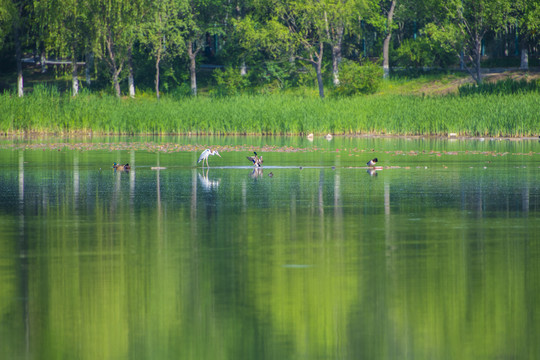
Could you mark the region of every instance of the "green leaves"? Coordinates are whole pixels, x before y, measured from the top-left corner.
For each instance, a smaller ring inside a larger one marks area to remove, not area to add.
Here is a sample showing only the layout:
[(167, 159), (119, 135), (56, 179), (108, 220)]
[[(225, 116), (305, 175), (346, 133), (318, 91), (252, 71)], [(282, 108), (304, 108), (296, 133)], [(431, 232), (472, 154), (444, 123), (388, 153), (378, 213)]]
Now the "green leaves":
[(340, 66), (340, 83), (336, 90), (336, 94), (348, 96), (359, 94), (374, 94), (378, 89), (382, 80), (382, 71), (381, 67), (368, 61), (363, 65), (350, 61), (343, 61)]

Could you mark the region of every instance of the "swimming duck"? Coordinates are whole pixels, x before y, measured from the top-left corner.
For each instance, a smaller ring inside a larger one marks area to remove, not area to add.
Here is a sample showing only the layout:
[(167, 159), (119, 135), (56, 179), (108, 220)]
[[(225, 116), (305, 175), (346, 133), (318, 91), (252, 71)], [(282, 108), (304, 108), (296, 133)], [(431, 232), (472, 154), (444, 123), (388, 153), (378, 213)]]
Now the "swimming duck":
[(117, 164), (115, 161), (113, 164), (113, 167), (115, 170), (124, 171), (124, 170), (129, 171), (131, 168), (129, 164), (127, 163), (123, 165)]

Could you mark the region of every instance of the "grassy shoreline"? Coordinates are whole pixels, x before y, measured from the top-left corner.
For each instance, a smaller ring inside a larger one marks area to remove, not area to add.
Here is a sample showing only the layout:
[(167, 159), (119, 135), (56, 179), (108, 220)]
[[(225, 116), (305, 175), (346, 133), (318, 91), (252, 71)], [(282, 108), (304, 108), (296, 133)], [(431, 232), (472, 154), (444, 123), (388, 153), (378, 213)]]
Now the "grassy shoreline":
[(447, 136), (451, 134), (467, 137), (537, 137), (540, 133), (540, 122), (538, 116), (540, 97), (537, 93), (498, 95), (486, 95), (429, 97), (409, 95), (377, 95), (347, 98), (333, 98), (321, 99), (289, 95), (246, 95), (224, 98), (201, 97), (176, 99), (165, 97), (158, 101), (150, 98), (120, 99), (108, 95), (82, 94), (75, 98), (52, 92), (40, 91), (20, 98), (8, 93), (0, 94), (0, 134), (48, 133), (59, 134), (93, 134), (98, 135), (117, 134), (140, 135), (144, 134), (165, 135), (297, 135), (316, 134), (394, 136)]

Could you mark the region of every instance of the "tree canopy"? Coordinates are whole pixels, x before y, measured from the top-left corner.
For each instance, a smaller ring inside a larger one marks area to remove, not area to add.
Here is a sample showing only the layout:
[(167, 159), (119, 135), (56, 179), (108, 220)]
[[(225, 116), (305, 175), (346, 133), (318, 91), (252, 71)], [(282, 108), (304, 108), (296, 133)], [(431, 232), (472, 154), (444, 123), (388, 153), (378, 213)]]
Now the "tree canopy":
[[(17, 64), (19, 94), (23, 95), (23, 58), (41, 59), (42, 65), (56, 61), (66, 64), (63, 69), (71, 74), (73, 96), (78, 92), (78, 68), (85, 65), (96, 81), (87, 87), (107, 89), (120, 97), (126, 90), (125, 82), (129, 79), (130, 95), (134, 96), (133, 87), (152, 89), (159, 98), (161, 73), (165, 69), (178, 88), (188, 88), (196, 96), (200, 77), (210, 87), (217, 84), (204, 71), (221, 71), (226, 67), (231, 69), (217, 78), (240, 76), (246, 78), (240, 83), (267, 84), (278, 83), (280, 88), (308, 83), (315, 84), (321, 98), (325, 96), (325, 86), (339, 87), (342, 59), (362, 64), (372, 63), (385, 68), (385, 74), (402, 69), (466, 69), (477, 83), (481, 84), (483, 63), (488, 58), (517, 66), (531, 55), (531, 65), (538, 66), (540, 19), (540, 0), (299, 0), (217, 0), (113, 0), (64, 0), (18, 1), (0, 0), (0, 58), (13, 60), (2, 65), (2, 72), (14, 72)], [(98, 61), (92, 63), (86, 60), (93, 57)]]

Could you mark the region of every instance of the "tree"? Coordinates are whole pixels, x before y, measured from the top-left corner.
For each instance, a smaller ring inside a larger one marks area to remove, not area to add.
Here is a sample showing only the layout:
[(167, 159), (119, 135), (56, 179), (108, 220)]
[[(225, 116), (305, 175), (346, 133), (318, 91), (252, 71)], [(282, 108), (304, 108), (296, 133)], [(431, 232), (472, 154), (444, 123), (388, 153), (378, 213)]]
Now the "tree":
[(275, 14), (264, 12), (258, 13), (254, 13), (241, 18), (232, 20), (231, 40), (229, 43), (233, 49), (227, 49), (229, 54), (233, 54), (244, 63), (255, 65), (263, 63), (268, 60), (272, 61), (281, 60), (290, 57), (292, 47), (288, 29), (276, 19)]
[(326, 34), (326, 43), (332, 48), (332, 64), (333, 82), (335, 86), (339, 86), (339, 66), (342, 56), (342, 48), (344, 36), (347, 32), (352, 33), (359, 21), (367, 17), (369, 13), (376, 3), (372, 0), (324, 0), (324, 18)]
[(324, 45), (326, 41), (326, 23), (324, 19), (324, 5), (323, 1), (318, 1), (302, 0), (298, 1), (290, 0), (282, 0), (276, 2), (276, 10), (280, 19), (288, 29), (290, 34), (290, 42), (295, 50), (295, 57), (312, 65), (315, 70), (316, 74), (320, 97), (324, 99), (324, 89), (322, 73), (324, 50)]
[(187, 54), (189, 61), (189, 68), (191, 84), (191, 92), (195, 97), (197, 93), (196, 60), (201, 50), (207, 46), (210, 38), (216, 35), (223, 35), (223, 22), (221, 16), (225, 14), (226, 9), (221, 0), (188, 0), (188, 7), (182, 13), (185, 24), (185, 42), (187, 50)]
[(455, 27), (459, 37), (455, 39), (456, 53), (463, 53), (465, 61), (464, 66), (478, 85), (482, 83), (481, 63), (482, 51), (482, 42), (485, 36), (488, 31), (496, 31), (512, 21), (512, 7), (513, 1), (507, 0), (449, 0), (443, 5), (446, 10), (446, 18), (440, 24), (444, 24), (440, 31), (456, 32), (450, 27)]
[(540, 0), (517, 0), (515, 3), (515, 12), (520, 35), (521, 61), (520, 68), (525, 70), (528, 69), (528, 44), (531, 38), (536, 37), (534, 36), (540, 32)]
[(388, 10), (386, 14), (386, 26), (385, 35), (383, 43), (383, 77), (388, 79), (390, 67), (389, 56), (389, 50), (392, 33), (393, 19), (395, 9), (397, 0), (391, 0), (389, 6)]
[(121, 97), (120, 80), (121, 72), (128, 61), (130, 57), (131, 50), (136, 37), (136, 29), (141, 24), (144, 13), (143, 14), (142, 0), (118, 0), (114, 1), (102, 0), (89, 0), (91, 4), (92, 24), (92, 29), (96, 36), (96, 53), (99, 58), (105, 61), (110, 71), (113, 85), (116, 96)]
[(19, 97), (24, 97), (24, 81), (22, 67), (22, 57), (23, 35), (25, 29), (26, 31), (29, 17), (29, 11), (31, 7), (29, 1), (22, 0), (18, 1), (0, 0), (0, 21), (0, 35), (0, 45), (3, 43), (5, 38), (10, 34), (12, 35), (15, 48), (15, 52), (17, 73), (17, 92)]
[(78, 58), (82, 57), (85, 47), (91, 40), (89, 38), (90, 34), (88, 24), (88, 17), (89, 5), (86, 0), (43, 0), (34, 3), (36, 17), (40, 39), (45, 45), (45, 50), (54, 52), (60, 57), (67, 57), (71, 59), (72, 69), (72, 95), (76, 96), (79, 90), (78, 73)]
[(141, 27), (141, 39), (142, 43), (150, 48), (155, 62), (156, 75), (155, 76), (155, 86), (156, 96), (159, 100), (160, 94), (159, 86), (160, 80), (160, 63), (166, 57), (173, 56), (179, 53), (184, 47), (184, 42), (183, 33), (185, 28), (185, 24), (180, 12), (185, 10), (187, 6), (187, 1), (181, 0), (158, 0), (151, 3), (151, 9)]
[[(426, 66), (430, 67), (439, 66), (444, 68), (455, 62), (456, 57), (454, 48), (456, 42), (461, 36), (456, 32), (457, 28), (446, 26), (444, 32), (438, 30), (434, 23), (434, 19), (447, 19), (446, 11), (439, 0), (400, 0), (399, 4), (396, 8), (394, 19), (394, 23), (398, 25), (399, 32), (396, 31), (400, 46), (396, 48), (396, 61), (403, 67), (412, 67), (416, 68)], [(412, 24), (408, 31), (405, 29)]]
[(0, 0), (0, 48), (2, 48), (7, 37), (12, 31), (12, 25), (13, 5), (13, 1), (7, 0)]

